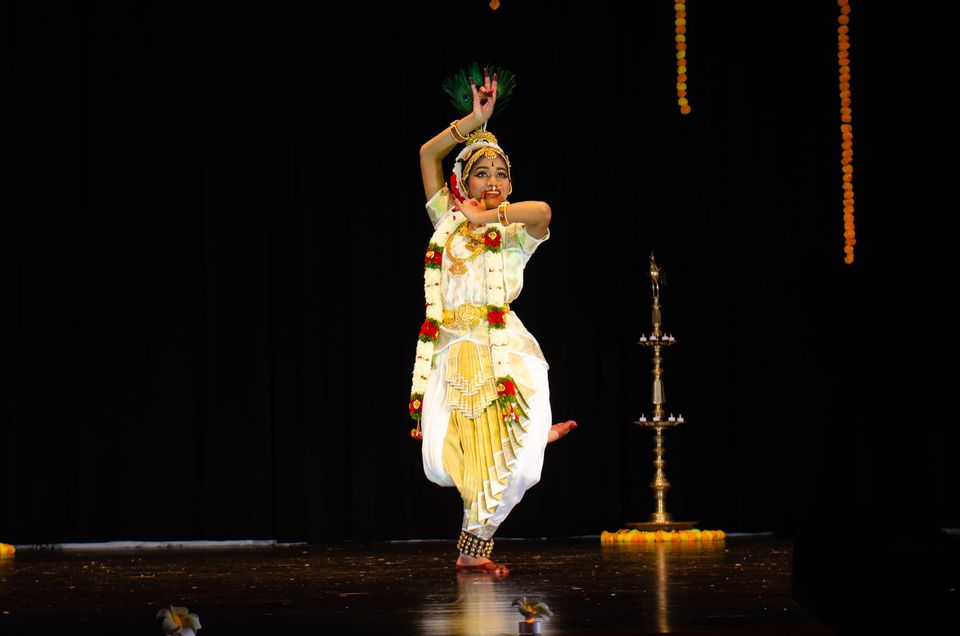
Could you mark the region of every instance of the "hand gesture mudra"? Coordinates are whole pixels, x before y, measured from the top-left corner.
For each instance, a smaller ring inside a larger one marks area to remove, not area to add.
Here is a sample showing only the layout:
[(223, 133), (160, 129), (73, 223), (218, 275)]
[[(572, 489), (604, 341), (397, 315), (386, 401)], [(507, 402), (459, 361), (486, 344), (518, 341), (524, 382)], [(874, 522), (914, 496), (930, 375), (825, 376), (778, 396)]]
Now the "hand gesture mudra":
[(496, 100), (498, 79), (495, 73), (491, 79), (485, 66), (483, 72), (484, 79), (482, 86), (478, 87), (471, 78), (471, 88), (473, 96), (473, 113), (481, 122), (485, 122), (489, 120), (493, 113)]
[(479, 225), (484, 224), (480, 221), (482, 212), (485, 210), (478, 199), (474, 198), (470, 198), (460, 201), (453, 197), (453, 203), (456, 209), (460, 211), (466, 218), (469, 222)]

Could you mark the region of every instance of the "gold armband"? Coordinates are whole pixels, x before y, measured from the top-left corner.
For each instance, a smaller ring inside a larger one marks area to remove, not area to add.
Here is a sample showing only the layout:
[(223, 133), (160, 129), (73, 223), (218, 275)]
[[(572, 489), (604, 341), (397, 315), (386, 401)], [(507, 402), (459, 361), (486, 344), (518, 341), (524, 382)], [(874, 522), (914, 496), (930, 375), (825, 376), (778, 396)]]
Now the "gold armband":
[(457, 125), (459, 120), (455, 120), (450, 123), (449, 131), (453, 139), (458, 143), (462, 143), (467, 140), (467, 136), (462, 134), (459, 130)]

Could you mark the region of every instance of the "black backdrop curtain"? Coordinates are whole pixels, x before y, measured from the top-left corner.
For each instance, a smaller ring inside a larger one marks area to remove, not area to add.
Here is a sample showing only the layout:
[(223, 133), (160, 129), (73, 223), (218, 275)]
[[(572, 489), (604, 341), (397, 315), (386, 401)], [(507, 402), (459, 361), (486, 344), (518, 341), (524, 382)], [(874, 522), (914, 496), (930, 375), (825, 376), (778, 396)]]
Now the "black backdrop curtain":
[[(652, 509), (652, 436), (631, 423), (650, 408), (650, 357), (634, 343), (649, 327), (648, 255), (653, 251), (666, 274), (664, 321), (680, 343), (665, 354), (666, 407), (689, 421), (667, 435), (668, 511), (712, 529), (785, 531), (843, 513), (862, 522), (910, 510), (917, 524), (960, 524), (946, 418), (935, 399), (949, 390), (944, 288), (937, 283), (947, 178), (955, 168), (956, 119), (942, 107), (940, 65), (957, 56), (935, 2), (919, 29), (892, 3), (853, 3), (852, 28), (858, 260), (843, 265), (835, 2), (689, 3), (690, 116), (680, 116), (676, 105), (672, 4), (504, 2), (497, 12), (478, 2), (360, 3), (9, 3), (4, 11), (8, 182), (5, 199), (6, 393), (2, 432), (0, 540), (11, 542), (264, 538), (286, 541), (452, 537), (460, 527), (459, 496), (426, 482), (406, 411), (416, 337), (422, 318), (422, 251), (430, 234), (417, 165), (417, 148), (456, 116), (439, 87), (443, 77), (470, 61), (491, 62), (516, 72), (520, 84), (510, 106), (489, 123), (514, 161), (515, 199), (545, 199), (553, 208), (552, 236), (528, 266), (524, 291), (514, 308), (537, 337), (550, 364), (553, 415), (582, 424), (572, 436), (549, 448), (542, 478), (502, 528), (502, 536), (593, 534), (646, 518)], [(934, 361), (921, 366), (912, 358), (935, 345)]]

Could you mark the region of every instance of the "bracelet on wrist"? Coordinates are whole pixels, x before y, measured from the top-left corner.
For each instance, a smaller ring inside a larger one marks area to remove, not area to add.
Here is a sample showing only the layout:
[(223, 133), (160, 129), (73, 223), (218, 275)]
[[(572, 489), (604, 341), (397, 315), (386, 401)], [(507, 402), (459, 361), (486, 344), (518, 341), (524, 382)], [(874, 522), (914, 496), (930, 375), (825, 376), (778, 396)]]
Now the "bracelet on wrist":
[(459, 130), (457, 125), (459, 120), (455, 120), (450, 123), (449, 131), (453, 139), (458, 143), (462, 143), (467, 140), (467, 136), (462, 134)]
[(506, 226), (510, 224), (507, 218), (507, 210), (510, 204), (506, 201), (504, 201), (499, 204), (497, 209), (498, 217), (498, 221), (501, 225)]

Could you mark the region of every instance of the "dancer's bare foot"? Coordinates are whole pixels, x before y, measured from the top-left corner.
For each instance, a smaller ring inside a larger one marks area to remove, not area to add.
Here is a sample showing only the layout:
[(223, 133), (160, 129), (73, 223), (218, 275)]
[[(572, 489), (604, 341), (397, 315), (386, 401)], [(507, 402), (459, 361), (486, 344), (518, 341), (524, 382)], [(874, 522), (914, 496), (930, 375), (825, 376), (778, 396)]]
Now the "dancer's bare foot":
[(471, 557), (461, 553), (456, 563), (456, 568), (458, 572), (474, 572), (494, 574), (500, 576), (504, 576), (509, 574), (509, 569), (503, 564), (496, 563), (488, 558), (482, 557)]
[(576, 421), (569, 420), (564, 422), (553, 425), (548, 433), (547, 443), (551, 443), (561, 438), (577, 427)]

